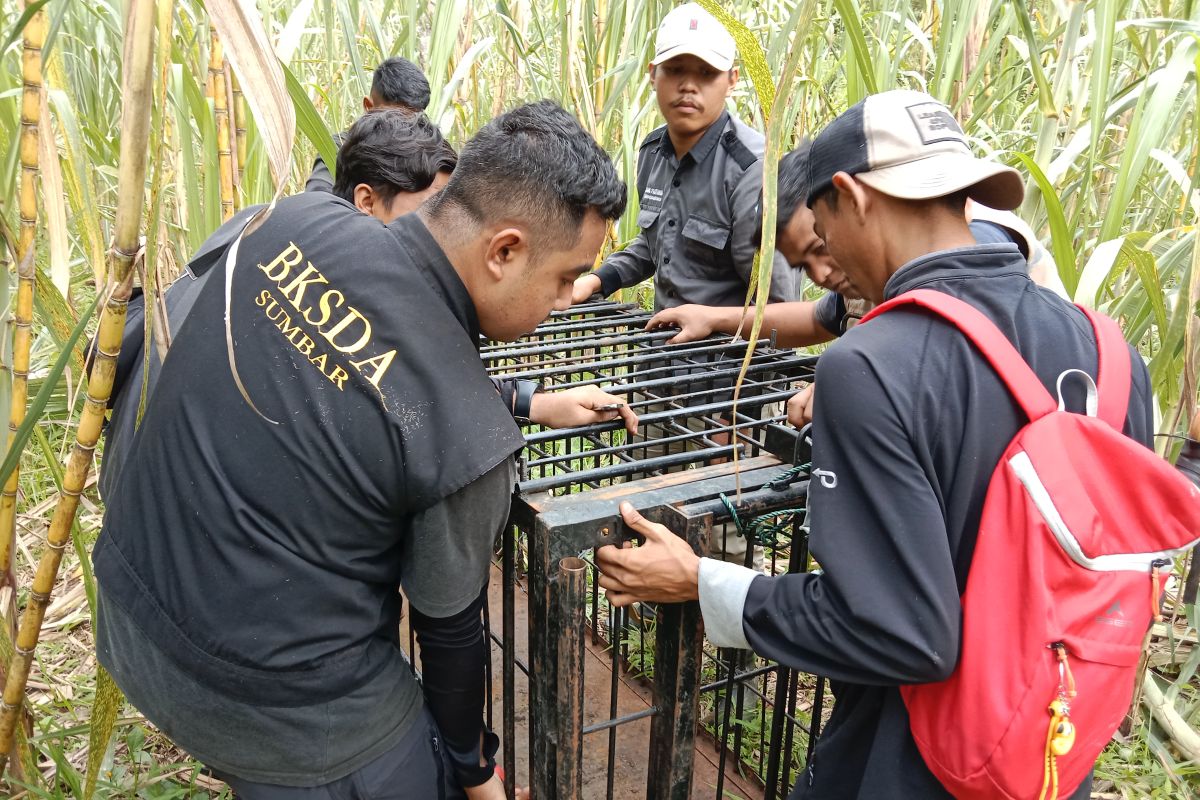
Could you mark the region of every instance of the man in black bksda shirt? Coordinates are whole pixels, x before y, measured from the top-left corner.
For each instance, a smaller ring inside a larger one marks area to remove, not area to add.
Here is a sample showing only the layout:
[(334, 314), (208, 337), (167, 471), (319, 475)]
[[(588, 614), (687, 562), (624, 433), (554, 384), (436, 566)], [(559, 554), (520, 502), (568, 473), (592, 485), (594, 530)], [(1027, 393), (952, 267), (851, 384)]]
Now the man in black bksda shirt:
[[(477, 350), (480, 334), (509, 341), (532, 329), (553, 308), (568, 308), (574, 280), (594, 263), (608, 221), (620, 217), (627, 196), (610, 160), (570, 115), (553, 103), (542, 102), (511, 111), (485, 126), (464, 149), (448, 187), (418, 211), (385, 224), (329, 192), (283, 198), (267, 221), (216, 266), (175, 338), (112, 496), (94, 559), (100, 584), (97, 656), (129, 698), (150, 720), (248, 800), (363, 798), (503, 798), (494, 770), (495, 737), (482, 724), (487, 646), (481, 613), (492, 541), (507, 515), (521, 433), (484, 369)], [(403, 586), (421, 651), (423, 685), (419, 686), (397, 640)], [(226, 353), (225, 280), (231, 281), (228, 317), (233, 353)], [(596, 421), (617, 412), (589, 412)]]

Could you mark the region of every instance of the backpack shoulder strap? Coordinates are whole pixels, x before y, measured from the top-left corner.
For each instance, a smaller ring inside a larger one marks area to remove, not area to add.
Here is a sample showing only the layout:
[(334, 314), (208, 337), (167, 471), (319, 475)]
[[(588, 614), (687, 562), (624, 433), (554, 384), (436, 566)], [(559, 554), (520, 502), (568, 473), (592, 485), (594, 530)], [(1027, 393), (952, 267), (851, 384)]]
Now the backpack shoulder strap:
[(860, 325), (887, 311), (899, 307), (913, 305), (932, 311), (957, 327), (976, 347), (991, 365), (1031, 421), (1036, 420), (1057, 409), (1057, 404), (1040, 380), (1001, 331), (981, 312), (966, 302), (945, 293), (926, 289), (917, 289), (901, 295), (876, 307), (861, 320)]
[(1128, 347), (1117, 323), (1109, 317), (1079, 304), (1080, 310), (1087, 316), (1093, 327), (1098, 351), (1098, 368), (1097, 385), (1099, 398), (1097, 416), (1118, 431), (1123, 430), (1128, 408), (1128, 404), (1131, 388), (1131, 365)]

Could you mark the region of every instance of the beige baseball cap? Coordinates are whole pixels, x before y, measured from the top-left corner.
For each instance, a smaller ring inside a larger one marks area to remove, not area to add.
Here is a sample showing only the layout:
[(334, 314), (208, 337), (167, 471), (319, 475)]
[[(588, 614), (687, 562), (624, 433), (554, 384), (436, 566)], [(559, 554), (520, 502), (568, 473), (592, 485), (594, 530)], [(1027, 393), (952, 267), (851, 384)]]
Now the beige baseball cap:
[(974, 157), (963, 131), (947, 106), (926, 93), (909, 90), (896, 90), (871, 95), (836, 118), (815, 138), (810, 154), (810, 182), (809, 207), (829, 187), (836, 172), (843, 171), (884, 194), (903, 199), (931, 199), (966, 190), (971, 198), (995, 209), (1008, 210), (1019, 206), (1025, 193), (1019, 172), (1006, 165)]
[(732, 68), (736, 55), (736, 45), (732, 36), (718, 20), (697, 3), (686, 3), (670, 11), (664, 18), (657, 31), (655, 57), (649, 62), (654, 66), (680, 55), (689, 54), (700, 58), (718, 70), (726, 71)]

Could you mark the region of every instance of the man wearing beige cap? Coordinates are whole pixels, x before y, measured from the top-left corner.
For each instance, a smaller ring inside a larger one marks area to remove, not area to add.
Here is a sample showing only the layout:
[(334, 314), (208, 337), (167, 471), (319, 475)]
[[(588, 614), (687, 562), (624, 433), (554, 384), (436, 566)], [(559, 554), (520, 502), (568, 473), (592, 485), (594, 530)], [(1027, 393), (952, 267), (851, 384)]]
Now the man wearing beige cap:
[[(648, 69), (665, 125), (652, 132), (641, 144), (638, 158), (639, 234), (626, 248), (609, 256), (599, 269), (577, 280), (573, 299), (577, 304), (598, 293), (605, 296), (654, 276), (655, 310), (691, 303), (715, 306), (741, 306), (745, 301), (757, 245), (758, 207), (761, 190), (764, 137), (730, 114), (724, 106), (738, 80), (735, 40), (715, 18), (696, 3), (686, 3), (668, 12), (657, 31), (655, 55)], [(774, 302), (795, 299), (794, 281), (782, 258), (778, 256), (771, 283), (770, 298)]]
[[(990, 479), (1010, 441), (1028, 419), (986, 359), (953, 324), (909, 305), (855, 326), (822, 354), (817, 372), (809, 514), (811, 552), (823, 572), (772, 577), (693, 554), (685, 542), (624, 504), (623, 519), (646, 537), (644, 545), (631, 549), (602, 548), (596, 555), (611, 602), (700, 600), (707, 638), (718, 646), (748, 648), (798, 669), (830, 677), (837, 703), (791, 796), (804, 799), (951, 798), (926, 764), (911, 732), (900, 686), (942, 682), (956, 672), (962, 639), (962, 602)], [(1023, 198), (1023, 183), (1014, 169), (974, 158), (960, 128), (946, 106), (921, 92), (894, 91), (868, 97), (835, 119), (814, 141), (810, 155), (809, 198), (817, 230), (854, 290), (876, 304), (916, 289), (934, 290), (968, 303), (996, 325), (1050, 392), (1068, 369), (1097, 375), (1097, 352), (1091, 324), (1081, 311), (1030, 279), (1025, 259), (1014, 243), (977, 244), (963, 210), (968, 197), (1000, 210), (1015, 208)], [(1131, 387), (1124, 433), (1149, 447), (1153, 430), (1148, 375), (1142, 360), (1131, 352)], [(1064, 384), (1060, 395), (1068, 411), (1085, 409), (1085, 387)], [(1078, 786), (1064, 786), (1057, 797), (1074, 800), (1090, 796), (1090, 776)], [(945, 731), (946, 740), (970, 735), (967, 723)]]

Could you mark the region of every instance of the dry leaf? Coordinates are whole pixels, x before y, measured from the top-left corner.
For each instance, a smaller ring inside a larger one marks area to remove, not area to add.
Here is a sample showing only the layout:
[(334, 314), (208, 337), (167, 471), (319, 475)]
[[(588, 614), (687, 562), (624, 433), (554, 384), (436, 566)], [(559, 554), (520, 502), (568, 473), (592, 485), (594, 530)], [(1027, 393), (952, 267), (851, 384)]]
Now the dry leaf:
[(66, 197), (58, 151), (46, 94), (43, 90), (40, 101), (40, 122), (38, 134), (39, 164), (50, 261), (50, 276), (54, 285), (69, 302), (70, 272), (70, 255), (67, 222)]

